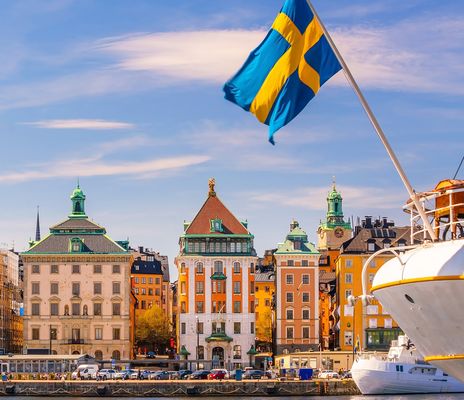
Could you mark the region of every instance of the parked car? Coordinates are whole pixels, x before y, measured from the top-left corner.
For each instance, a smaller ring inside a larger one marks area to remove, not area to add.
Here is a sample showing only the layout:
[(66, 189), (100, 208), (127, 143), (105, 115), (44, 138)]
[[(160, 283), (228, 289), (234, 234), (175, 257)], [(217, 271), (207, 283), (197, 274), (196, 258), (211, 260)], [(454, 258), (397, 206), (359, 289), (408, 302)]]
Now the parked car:
[(80, 371), (80, 379), (82, 380), (86, 380), (97, 379), (98, 367), (88, 367)]
[[(238, 371), (240, 370), (238, 369), (230, 371), (229, 375), (229, 379), (236, 379), (237, 370)], [(244, 370), (242, 370), (240, 369), (242, 375), (243, 377)]]
[(112, 369), (102, 369), (98, 371), (97, 375), (97, 379), (99, 380), (103, 380), (114, 379), (114, 377), (117, 372), (116, 370)]
[(243, 379), (260, 379), (264, 377), (264, 372), (261, 370), (255, 370), (251, 369), (253, 370), (246, 370), (243, 375)]
[(170, 377), (170, 375), (168, 371), (155, 371), (150, 374), (150, 378), (148, 379), (159, 380), (168, 380)]
[(330, 370), (325, 370), (321, 372), (320, 372), (318, 376), (318, 378), (323, 379), (339, 379), (340, 377), (338, 373), (334, 371)]
[(130, 379), (132, 374), (137, 373), (137, 371), (132, 369), (127, 369), (125, 370), (119, 371), (115, 374), (114, 379), (120, 379), (125, 380)]
[(208, 376), (210, 372), (209, 370), (197, 370), (190, 375), (189, 379), (202, 380), (208, 379)]
[(208, 379), (213, 380), (218, 380), (227, 379), (229, 378), (229, 374), (227, 370), (223, 369), (212, 369), (208, 375)]
[[(76, 370), (72, 372), (71, 377), (71, 379), (90, 379), (88, 376), (90, 372), (90, 375), (94, 374), (93, 380), (94, 379), (96, 379), (96, 374), (98, 371), (98, 365), (94, 364), (83, 364), (78, 366)], [(82, 375), (85, 370), (85, 378)]]
[(181, 380), (183, 379), (187, 379), (188, 376), (192, 374), (192, 371), (190, 370), (185, 369), (177, 371), (176, 378)]
[(142, 370), (144, 371), (140, 371), (140, 379), (145, 380), (146, 378), (146, 380), (150, 379), (150, 375), (155, 371), (146, 370)]

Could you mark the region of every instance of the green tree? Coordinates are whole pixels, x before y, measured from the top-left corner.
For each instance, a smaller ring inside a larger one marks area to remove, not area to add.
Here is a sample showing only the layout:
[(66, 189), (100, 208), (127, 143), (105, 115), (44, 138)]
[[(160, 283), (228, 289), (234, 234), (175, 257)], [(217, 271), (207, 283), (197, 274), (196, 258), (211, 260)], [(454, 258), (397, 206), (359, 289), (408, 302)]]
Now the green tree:
[(140, 346), (145, 345), (152, 348), (153, 351), (164, 353), (165, 348), (169, 347), (169, 341), (171, 334), (169, 320), (162, 309), (158, 306), (153, 306), (144, 312), (141, 316), (136, 319), (135, 338), (137, 345)]

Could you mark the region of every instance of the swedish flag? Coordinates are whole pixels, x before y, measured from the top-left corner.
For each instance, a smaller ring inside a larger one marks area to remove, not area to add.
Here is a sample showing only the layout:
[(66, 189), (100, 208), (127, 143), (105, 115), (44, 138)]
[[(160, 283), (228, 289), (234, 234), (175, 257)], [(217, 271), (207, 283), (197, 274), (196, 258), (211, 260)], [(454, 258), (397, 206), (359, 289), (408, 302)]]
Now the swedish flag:
[(269, 141), (274, 144), (273, 136), (276, 131), (291, 121), (306, 105), (315, 95), (323, 84), (342, 68), (323, 33), (321, 26), (313, 14), (306, 0), (287, 0), (279, 13), (265, 39), (249, 56), (242, 68), (224, 85), (225, 98), (235, 103), (244, 109), (253, 113), (259, 121), (269, 125)]

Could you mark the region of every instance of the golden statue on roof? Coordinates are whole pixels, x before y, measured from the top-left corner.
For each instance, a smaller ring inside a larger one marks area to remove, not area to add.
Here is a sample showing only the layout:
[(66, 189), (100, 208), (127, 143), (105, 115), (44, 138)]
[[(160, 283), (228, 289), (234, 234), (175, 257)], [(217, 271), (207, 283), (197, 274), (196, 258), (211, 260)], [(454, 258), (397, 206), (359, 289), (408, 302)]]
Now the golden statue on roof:
[(215, 189), (215, 178), (210, 178), (208, 182), (209, 188), (209, 196), (213, 196), (213, 198), (216, 194)]

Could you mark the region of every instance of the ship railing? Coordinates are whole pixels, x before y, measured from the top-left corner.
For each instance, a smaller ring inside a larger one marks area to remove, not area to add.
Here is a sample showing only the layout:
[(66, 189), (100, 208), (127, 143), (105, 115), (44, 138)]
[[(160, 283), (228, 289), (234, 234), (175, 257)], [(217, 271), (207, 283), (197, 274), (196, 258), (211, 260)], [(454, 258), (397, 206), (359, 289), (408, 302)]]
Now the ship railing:
[[(453, 240), (459, 238), (464, 237), (464, 220), (459, 218), (464, 208), (464, 203), (460, 202), (454, 203), (455, 200), (454, 195), (464, 192), (464, 187), (457, 188), (440, 191), (435, 191), (418, 194), (418, 200), (422, 206), (423, 210), (434, 230), (439, 240)], [(430, 238), (422, 219), (413, 203), (409, 202), (403, 206), (404, 211), (410, 214), (411, 238), (411, 243), (418, 239), (423, 240), (431, 239)], [(449, 203), (442, 207), (435, 207), (437, 199), (448, 196), (447, 202)], [(439, 217), (444, 215), (448, 216), (448, 221), (442, 221)], [(455, 234), (458, 227), (459, 229), (459, 235)], [(461, 213), (458, 212), (460, 207)], [(441, 238), (439, 237), (441, 232)]]

